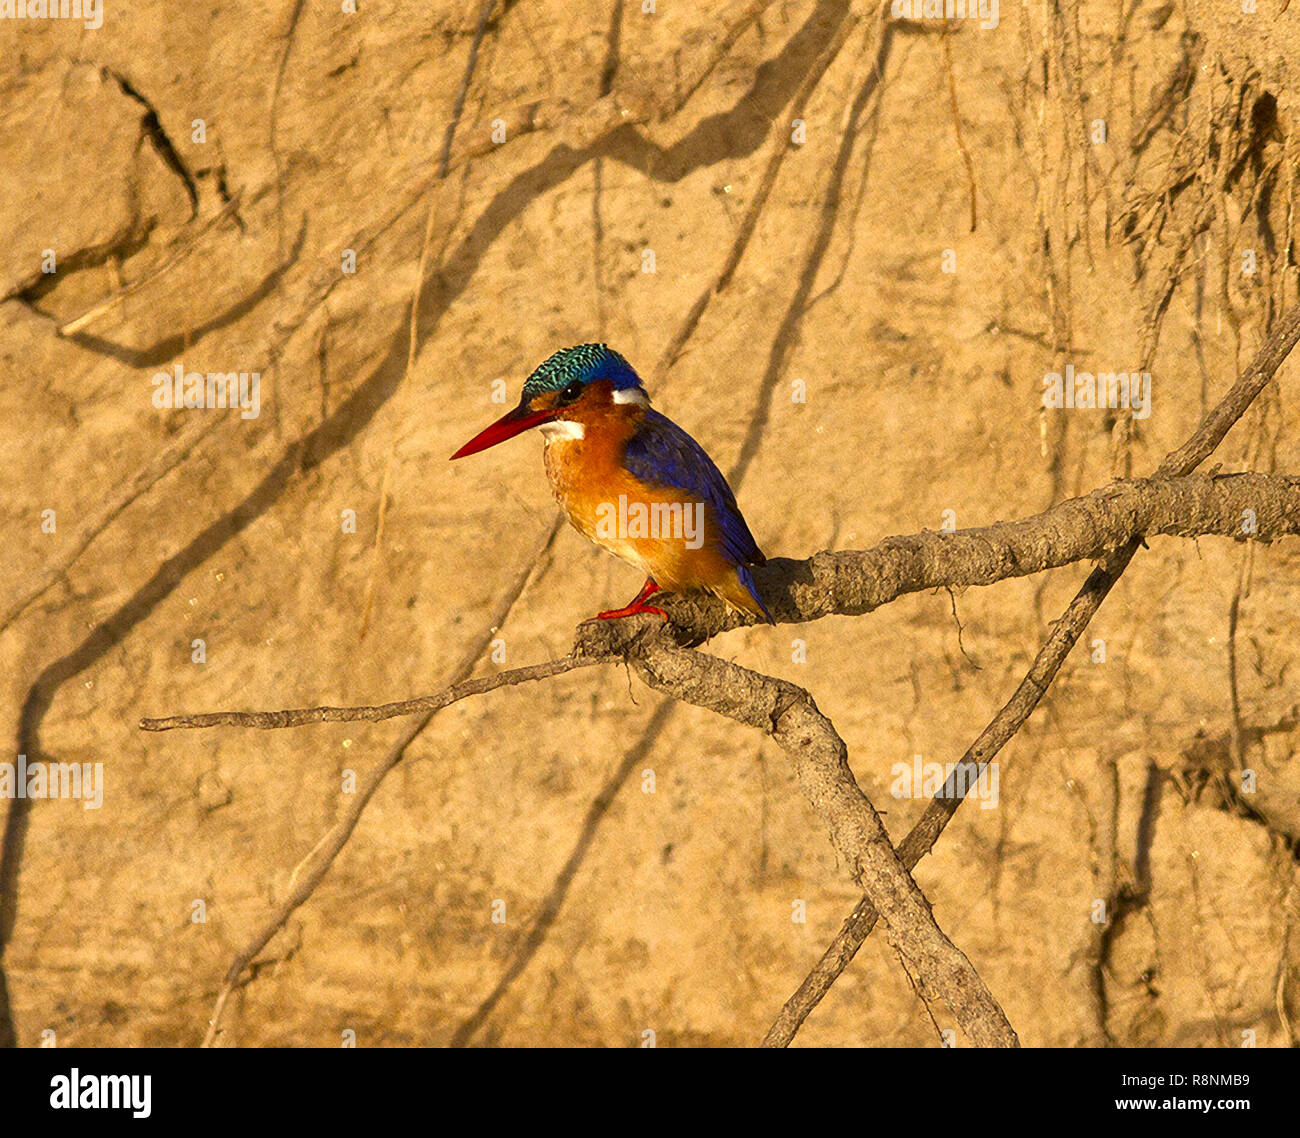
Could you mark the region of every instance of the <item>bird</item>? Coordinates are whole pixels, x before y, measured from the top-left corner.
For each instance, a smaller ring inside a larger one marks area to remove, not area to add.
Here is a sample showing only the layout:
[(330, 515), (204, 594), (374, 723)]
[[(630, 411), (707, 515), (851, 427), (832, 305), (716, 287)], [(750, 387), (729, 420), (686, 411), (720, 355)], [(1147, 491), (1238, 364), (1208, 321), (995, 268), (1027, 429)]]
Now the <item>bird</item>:
[(451, 456), (452, 461), (473, 455), (536, 427), (544, 439), (544, 465), (554, 496), (571, 524), (588, 539), (647, 574), (638, 596), (621, 608), (598, 612), (596, 619), (613, 620), (648, 612), (667, 618), (664, 610), (647, 602), (656, 592), (706, 592), (723, 600), (729, 607), (767, 624), (776, 624), (755, 583), (751, 568), (766, 563), (725, 478), (703, 448), (681, 427), (652, 407), (644, 383), (625, 357), (603, 343), (586, 343), (556, 351), (526, 378), (518, 406), (481, 431)]

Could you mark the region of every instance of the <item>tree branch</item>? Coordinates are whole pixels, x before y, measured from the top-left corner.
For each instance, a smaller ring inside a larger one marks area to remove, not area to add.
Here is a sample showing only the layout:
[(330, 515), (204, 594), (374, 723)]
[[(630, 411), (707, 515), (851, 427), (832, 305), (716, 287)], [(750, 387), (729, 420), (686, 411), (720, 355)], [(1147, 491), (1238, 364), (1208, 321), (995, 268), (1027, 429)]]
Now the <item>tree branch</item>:
[[(908, 593), (935, 588), (986, 585), (1099, 556), (1129, 541), (1156, 534), (1188, 537), (1218, 535), (1263, 541), (1300, 533), (1300, 477), (1241, 473), (1120, 481), (1084, 497), (1069, 500), (1030, 518), (954, 533), (930, 531), (888, 539), (868, 551), (821, 552), (806, 561), (777, 560), (754, 572), (777, 619), (799, 623), (832, 614), (860, 615)], [(440, 709), (451, 703), (506, 686), (549, 677), (631, 653), (648, 628), (660, 624), (657, 618), (584, 623), (578, 654), (461, 682), (432, 695), (378, 705), (326, 706), (257, 711), (223, 711), (140, 719), (140, 729), (152, 731), (230, 726), (275, 729), (321, 722), (375, 721)], [(699, 645), (718, 621), (731, 628), (751, 619), (724, 611), (720, 600), (693, 594), (656, 598), (669, 614), (671, 635), (681, 646)]]
[(831, 722), (803, 688), (701, 652), (676, 646), (661, 627), (657, 636), (642, 637), (629, 660), (640, 677), (652, 688), (770, 734), (794, 762), (802, 791), (829, 829), (832, 843), (848, 865), (852, 877), (875, 902), (886, 919), (893, 942), (919, 984), (923, 998), (941, 997), (975, 1045), (1015, 1047), (1019, 1042), (1004, 1013), (967, 958), (940, 929), (924, 895), (900, 860), (874, 807), (860, 788), (847, 760), (847, 748)]
[[(964, 768), (980, 768), (1016, 733), (1046, 691), (1070, 649), (1147, 534), (1217, 534), (1264, 540), (1300, 531), (1300, 478), (1252, 474), (1185, 476), (1210, 452), (1267, 381), (1300, 335), (1300, 309), (1271, 337), (1252, 366), (1184, 446), (1165, 460), (1154, 479), (1121, 481), (1027, 519), (958, 533), (931, 533), (888, 539), (872, 550), (817, 554), (806, 562), (776, 561), (756, 576), (774, 614), (787, 621), (807, 621), (829, 613), (863, 614), (905, 593), (941, 586), (985, 584), (1107, 554), (1051, 634), (1014, 696), (970, 749), (947, 786), (897, 852), (848, 766), (846, 746), (806, 690), (687, 648), (719, 631), (745, 622), (708, 597), (666, 597), (669, 621), (640, 619), (582, 624), (571, 656), (458, 684), (433, 696), (376, 706), (182, 715), (140, 722), (144, 730), (229, 725), (275, 728), (322, 721), (375, 720), (420, 712), (431, 713), (461, 698), (620, 657), (629, 660), (649, 686), (769, 732), (794, 760), (803, 791), (830, 829), (831, 839), (866, 894), (822, 960), (784, 1010), (764, 1042), (786, 1044), (882, 915), (905, 963), (917, 978), (923, 998), (941, 997), (976, 1045), (1018, 1046), (1015, 1032), (969, 960), (943, 933), (909, 871), (929, 849), (959, 805), (955, 783)], [(260, 937), (233, 963), (214, 1015), (209, 1043), (237, 978), (265, 941)], [(338, 827), (326, 867), (351, 832), (353, 816)]]
[[(1133, 539), (1095, 568), (1050, 633), (1015, 692), (975, 740), (953, 772), (940, 795), (933, 799), (898, 850), (909, 870), (929, 851), (960, 805), (981, 770), (1020, 729), (1048, 689), (1066, 657), (1138, 549), (1141, 541)], [(1300, 304), (1274, 329), (1244, 374), (1206, 416), (1188, 441), (1164, 459), (1155, 474), (1166, 479), (1186, 476), (1212, 452), (1271, 379), (1300, 339)], [(763, 1046), (785, 1047), (872, 931), (878, 915), (868, 896), (862, 898), (812, 971), (782, 1009), (763, 1041)]]
[[(867, 551), (821, 552), (804, 561), (776, 559), (754, 570), (754, 577), (774, 616), (781, 622), (807, 622), (829, 615), (862, 615), (906, 594), (935, 588), (985, 585), (1103, 556), (1129, 542), (1153, 535), (1250, 537), (1263, 541), (1300, 531), (1300, 479), (1251, 473), (1119, 481), (1083, 497), (1068, 500), (1029, 518), (953, 533), (932, 531), (886, 539)], [(669, 595), (657, 601), (667, 612), (679, 643), (691, 647), (725, 630), (753, 623), (753, 617), (727, 610), (721, 601), (703, 594)], [(622, 639), (633, 634), (627, 621), (606, 623), (605, 651), (622, 652)], [(1242, 524), (1252, 510), (1257, 532)]]

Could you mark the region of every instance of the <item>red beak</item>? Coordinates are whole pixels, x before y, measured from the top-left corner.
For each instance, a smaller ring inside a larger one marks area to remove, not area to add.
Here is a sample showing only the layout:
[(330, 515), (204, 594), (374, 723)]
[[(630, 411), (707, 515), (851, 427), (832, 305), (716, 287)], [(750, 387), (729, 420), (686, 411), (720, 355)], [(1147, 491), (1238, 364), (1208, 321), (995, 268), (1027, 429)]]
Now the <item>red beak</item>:
[(513, 437), (555, 417), (557, 412), (553, 410), (534, 411), (524, 402), (487, 427), (451, 456), (453, 460), (477, 453)]

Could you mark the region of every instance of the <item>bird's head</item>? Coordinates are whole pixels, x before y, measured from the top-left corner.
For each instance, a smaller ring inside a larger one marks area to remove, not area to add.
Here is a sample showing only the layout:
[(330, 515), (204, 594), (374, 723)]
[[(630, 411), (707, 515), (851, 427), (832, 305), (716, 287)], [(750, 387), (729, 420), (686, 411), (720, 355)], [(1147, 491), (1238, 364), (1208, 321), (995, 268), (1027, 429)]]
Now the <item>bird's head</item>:
[(557, 437), (581, 438), (583, 419), (598, 409), (620, 404), (648, 405), (648, 396), (635, 371), (622, 355), (603, 344), (584, 344), (556, 352), (538, 367), (524, 383), (520, 402), (515, 408), (483, 430), (450, 457), (456, 459), (477, 453), (534, 427), (540, 427)]

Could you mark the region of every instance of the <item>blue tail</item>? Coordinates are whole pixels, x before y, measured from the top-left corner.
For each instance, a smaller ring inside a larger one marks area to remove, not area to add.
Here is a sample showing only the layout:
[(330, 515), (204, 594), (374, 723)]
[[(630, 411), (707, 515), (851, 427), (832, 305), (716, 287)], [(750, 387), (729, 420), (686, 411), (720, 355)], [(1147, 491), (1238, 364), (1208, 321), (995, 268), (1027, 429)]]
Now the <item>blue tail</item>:
[(776, 625), (775, 621), (759, 593), (752, 575), (748, 566), (743, 563), (736, 566), (738, 577), (758, 607), (769, 624)]

